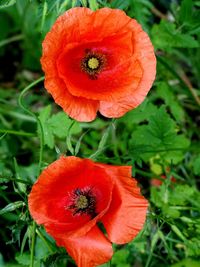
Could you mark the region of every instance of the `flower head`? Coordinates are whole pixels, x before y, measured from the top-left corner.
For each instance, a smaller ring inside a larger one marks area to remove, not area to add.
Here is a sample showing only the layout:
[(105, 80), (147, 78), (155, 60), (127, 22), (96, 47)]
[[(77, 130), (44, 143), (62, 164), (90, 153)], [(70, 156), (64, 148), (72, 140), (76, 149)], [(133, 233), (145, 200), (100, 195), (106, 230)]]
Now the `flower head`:
[[(39, 178), (33, 187), (28, 200), (30, 213), (37, 223), (44, 225), (46, 230), (56, 241), (58, 246), (63, 246), (74, 259), (79, 267), (93, 267), (104, 263), (110, 260), (113, 252), (111, 242), (122, 244), (129, 242), (135, 237), (142, 228), (145, 220), (148, 203), (140, 193), (136, 180), (131, 177), (131, 167), (127, 166), (112, 166), (94, 162), (88, 159), (82, 159), (73, 156), (69, 157), (62, 157), (48, 166), (41, 174)], [(106, 231), (105, 235), (98, 226), (99, 221), (103, 224)]]
[(79, 121), (91, 121), (95, 119), (98, 109), (104, 117), (114, 118), (120, 117), (130, 110), (136, 107), (143, 101), (151, 86), (155, 77), (156, 69), (156, 61), (153, 47), (148, 36), (137, 22), (126, 15), (123, 11), (106, 8), (99, 9), (95, 12), (87, 8), (72, 8), (58, 18), (50, 31), (46, 36), (43, 43), (43, 54), (41, 59), (42, 67), (45, 73), (45, 86), (48, 91), (53, 97), (56, 103), (60, 105), (69, 116)]

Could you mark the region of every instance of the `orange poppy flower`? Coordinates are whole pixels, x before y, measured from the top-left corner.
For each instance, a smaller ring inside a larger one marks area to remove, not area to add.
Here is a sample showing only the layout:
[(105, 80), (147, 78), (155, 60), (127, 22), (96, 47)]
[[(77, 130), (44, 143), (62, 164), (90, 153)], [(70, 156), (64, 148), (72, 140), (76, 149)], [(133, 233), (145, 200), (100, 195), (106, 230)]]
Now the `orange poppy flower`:
[(87, 8), (78, 7), (70, 9), (58, 18), (50, 31), (46, 36), (43, 42), (43, 54), (41, 60), (42, 67), (45, 73), (45, 86), (47, 90), (53, 97), (56, 103), (62, 107), (69, 116), (79, 121), (91, 121), (95, 119), (98, 109), (104, 117), (115, 118), (120, 117), (130, 110), (136, 107), (143, 101), (151, 86), (154, 80), (156, 72), (156, 60), (153, 47), (148, 36), (142, 29), (136, 20), (130, 18), (121, 10), (106, 8), (99, 9), (95, 12)]
[[(144, 197), (140, 194), (140, 190), (135, 179), (131, 178), (131, 167), (127, 166), (112, 166), (94, 162), (88, 159), (82, 159), (73, 156), (69, 157), (62, 157), (48, 166), (41, 174), (39, 178), (33, 187), (28, 199), (29, 209), (32, 216), (38, 224), (43, 224), (46, 230), (56, 241), (58, 246), (63, 246), (74, 259), (79, 267), (93, 267), (104, 263), (110, 260), (113, 254), (111, 242), (122, 244), (129, 242), (135, 237), (142, 228), (145, 221), (146, 213), (148, 204)], [(99, 226), (99, 221), (103, 224), (106, 230), (107, 234), (105, 235)]]

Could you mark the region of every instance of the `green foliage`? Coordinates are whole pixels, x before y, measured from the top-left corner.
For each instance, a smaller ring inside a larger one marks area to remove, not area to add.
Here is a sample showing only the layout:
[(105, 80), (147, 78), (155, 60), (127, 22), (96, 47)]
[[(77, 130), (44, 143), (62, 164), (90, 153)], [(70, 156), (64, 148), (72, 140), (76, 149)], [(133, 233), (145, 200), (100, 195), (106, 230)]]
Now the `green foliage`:
[(182, 160), (184, 156), (184, 152), (189, 146), (189, 140), (182, 134), (178, 134), (175, 122), (166, 112), (164, 106), (162, 106), (156, 110), (154, 115), (149, 116), (147, 125), (142, 125), (134, 130), (132, 134), (132, 137), (130, 141), (130, 154), (132, 158), (136, 160), (140, 158), (145, 161), (146, 161), (153, 157), (158, 156), (163, 159), (167, 162), (172, 162), (176, 164)]
[(181, 33), (179, 29), (176, 28), (176, 25), (170, 22), (163, 20), (162, 20), (159, 25), (155, 24), (152, 29), (151, 31), (152, 41), (156, 49), (163, 49), (161, 50), (167, 51), (171, 48), (195, 48), (199, 47), (199, 43), (195, 38), (188, 34)]
[(8, 212), (12, 212), (13, 211), (24, 206), (26, 204), (21, 201), (17, 201), (15, 202), (9, 203), (7, 206), (0, 210), (0, 215), (2, 215)]
[(6, 8), (15, 4), (16, 2), (16, 0), (0, 0), (0, 8)]
[(99, 9), (98, 8), (98, 4), (96, 0), (88, 0), (90, 9), (95, 10)]
[[(36, 0), (1, 0), (0, 5), (0, 59), (2, 63), (0, 67), (0, 215), (0, 236), (1, 244), (0, 267), (17, 267), (30, 266), (30, 258), (33, 233), (37, 234), (34, 249), (34, 267), (66, 267), (75, 266), (73, 261), (67, 254), (64, 248), (58, 248), (53, 240), (42, 227), (37, 226), (35, 231), (28, 211), (27, 198), (32, 185), (38, 177), (38, 166), (41, 162), (42, 169), (62, 154), (88, 157), (101, 162), (117, 165), (133, 165), (133, 175), (138, 179), (143, 193), (149, 201), (148, 217), (144, 228), (134, 240), (126, 245), (114, 246), (115, 253), (111, 262), (102, 266), (124, 267), (137, 266), (151, 267), (164, 266), (181, 267), (199, 267), (200, 253), (200, 195), (199, 191), (200, 161), (199, 107), (200, 69), (199, 59), (200, 55), (200, 2), (193, 0), (172, 1), (126, 0), (72, 0), (46, 0), (42, 1)], [(24, 112), (16, 103), (22, 89), (42, 75), (40, 62), (42, 41), (56, 19), (68, 9), (76, 6), (84, 6), (95, 10), (101, 7), (110, 7), (124, 10), (128, 15), (138, 20), (145, 31), (149, 33), (157, 54), (157, 76), (153, 87), (142, 104), (119, 119), (112, 120), (99, 117), (91, 123), (79, 123), (72, 120), (52, 102), (44, 92), (42, 82), (30, 89), (24, 100), (28, 109), (38, 116), (44, 132), (44, 145), (42, 162), (38, 161), (41, 148), (40, 139), (41, 131), (34, 118)], [(150, 185), (155, 178), (162, 182), (160, 186)]]
[(57, 137), (61, 139), (66, 139), (69, 133), (69, 129), (71, 134), (75, 134), (80, 133), (81, 129), (78, 123), (77, 122), (73, 123), (73, 121), (63, 112), (58, 112), (58, 113), (51, 116), (51, 106), (49, 105), (41, 110), (40, 113), (39, 118), (42, 124), (44, 133), (44, 142), (49, 148), (53, 148), (55, 144), (54, 140), (56, 136)]

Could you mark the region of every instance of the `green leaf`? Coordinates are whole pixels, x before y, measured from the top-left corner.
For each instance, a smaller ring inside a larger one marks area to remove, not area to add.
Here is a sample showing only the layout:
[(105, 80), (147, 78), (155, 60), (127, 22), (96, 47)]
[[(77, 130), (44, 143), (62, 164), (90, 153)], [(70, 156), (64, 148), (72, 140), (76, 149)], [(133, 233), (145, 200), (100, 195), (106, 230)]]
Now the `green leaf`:
[(130, 4), (130, 0), (113, 0), (115, 1), (111, 1), (111, 8), (124, 9), (128, 8), (128, 7)]
[(17, 254), (15, 257), (16, 261), (20, 264), (24, 266), (28, 266), (30, 263), (30, 254), (28, 253), (25, 253), (21, 254)]
[(169, 266), (173, 267), (199, 267), (199, 261), (196, 261), (192, 259), (188, 258), (186, 259), (184, 259), (177, 263)]
[(171, 228), (178, 237), (184, 241), (186, 240), (185, 236), (183, 235), (179, 228), (175, 225), (171, 225)]
[(174, 132), (175, 125), (174, 121), (170, 118), (168, 114), (167, 114), (164, 106), (162, 106), (155, 115), (150, 117), (149, 122), (149, 130), (150, 134), (158, 144), (162, 144), (164, 146), (168, 146), (166, 145), (172, 144), (173, 141), (175, 136), (175, 130)]
[(48, 257), (50, 253), (46, 245), (43, 240), (42, 240), (37, 236), (36, 240), (35, 251), (35, 258), (38, 260), (44, 259)]
[(190, 141), (183, 135), (177, 134), (176, 125), (174, 121), (170, 117), (167, 113), (164, 106), (161, 106), (154, 114), (149, 117), (149, 125), (139, 125), (133, 132), (132, 137), (130, 141), (130, 146), (129, 150), (133, 159), (136, 159), (140, 158), (146, 161), (155, 156), (159, 155), (167, 161), (169, 162), (173, 161), (174, 165), (183, 159), (184, 155), (184, 151), (189, 147)]
[(10, 203), (2, 209), (0, 211), (0, 215), (2, 215), (6, 213), (11, 212), (21, 207), (25, 206), (25, 203), (22, 201), (15, 201), (17, 202)]
[(176, 185), (170, 193), (169, 202), (170, 204), (175, 206), (180, 205), (184, 205), (189, 202), (190, 199), (190, 197), (191, 199), (195, 192), (194, 188), (188, 185)]
[(87, 0), (80, 0), (83, 7), (87, 7)]
[(199, 42), (192, 37), (191, 35), (187, 34), (180, 33), (180, 31), (176, 28), (175, 24), (172, 23), (165, 20), (162, 20), (160, 24), (155, 24), (152, 29), (151, 31), (152, 41), (156, 49), (162, 49), (168, 51), (170, 47), (171, 48), (195, 48), (199, 47)]
[[(53, 134), (60, 138), (64, 138), (66, 137), (70, 127), (73, 121), (65, 114), (67, 113), (62, 112), (58, 112), (58, 113), (54, 115), (50, 118), (48, 122), (52, 130)], [(74, 122), (70, 130), (70, 133), (73, 134), (77, 134), (81, 132), (81, 129), (79, 124), (77, 123), (79, 122)]]
[[(27, 252), (22, 254), (17, 254), (15, 257), (16, 261), (22, 266), (30, 266), (30, 261), (31, 255)], [(40, 267), (40, 262), (35, 260), (34, 261), (34, 267)]]
[(127, 260), (129, 253), (130, 252), (126, 249), (121, 249), (117, 251), (116, 251), (114, 255), (113, 256), (112, 260), (112, 264), (116, 265), (118, 267), (125, 266), (129, 267), (130, 265), (131, 264), (127, 264)]
[(196, 175), (200, 175), (200, 155), (198, 156), (194, 159), (192, 165), (193, 163), (193, 168), (195, 176)]
[(14, 5), (16, 2), (16, 0), (0, 0), (0, 9), (3, 8), (4, 8)]
[(148, 100), (146, 99), (143, 103), (136, 108), (127, 113), (121, 118), (119, 120), (120, 122), (124, 122), (126, 125), (126, 127), (130, 127), (132, 130), (132, 127), (133, 123), (137, 124), (143, 121), (149, 120), (149, 118), (150, 116), (155, 114), (157, 110), (157, 107)]
[(48, 147), (52, 149), (54, 146), (54, 141), (55, 137), (62, 139), (66, 138), (70, 128), (70, 133), (72, 134), (76, 134), (80, 132), (81, 130), (80, 126), (77, 121), (72, 124), (73, 121), (63, 112), (58, 112), (58, 113), (51, 116), (51, 107), (49, 104), (47, 107), (43, 108), (40, 112), (39, 118), (42, 124), (44, 133), (44, 142)]
[[(14, 158), (14, 167), (16, 175), (16, 178), (22, 180), (23, 180), (21, 176), (20, 175), (20, 169), (17, 162), (16, 158)], [(25, 193), (26, 191), (26, 185), (22, 183), (18, 182), (16, 182), (19, 192)]]
[(87, 0), (89, 1), (89, 5), (90, 9), (95, 10), (97, 10), (99, 8), (98, 4), (96, 0)]
[(44, 144), (45, 144), (51, 148), (55, 147), (54, 146), (54, 138), (51, 128), (48, 123), (48, 120), (50, 116), (51, 112), (51, 107), (49, 104), (48, 106), (41, 110), (39, 117), (40, 120), (42, 124), (44, 136)]
[(190, 21), (192, 17), (192, 9), (193, 5), (192, 0), (183, 0), (181, 3), (179, 15), (179, 18), (182, 23), (185, 23), (190, 22)]
[(169, 108), (172, 114), (177, 121), (183, 121), (185, 116), (184, 111), (184, 110), (177, 100), (177, 96), (175, 95), (173, 91), (173, 87), (171, 87), (165, 82), (160, 82), (158, 83), (157, 84), (157, 96), (164, 100), (166, 104)]

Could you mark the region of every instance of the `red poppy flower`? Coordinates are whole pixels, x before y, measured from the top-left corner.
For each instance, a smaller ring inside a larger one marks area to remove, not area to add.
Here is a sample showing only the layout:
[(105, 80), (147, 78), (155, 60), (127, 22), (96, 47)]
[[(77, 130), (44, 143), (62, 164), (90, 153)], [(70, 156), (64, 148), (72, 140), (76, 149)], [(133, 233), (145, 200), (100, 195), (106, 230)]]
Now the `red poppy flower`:
[(153, 47), (148, 36), (142, 29), (136, 20), (130, 18), (124, 12), (120, 10), (105, 8), (100, 9), (95, 12), (87, 8), (72, 8), (57, 19), (49, 33), (47, 34), (43, 43), (43, 54), (41, 60), (42, 67), (45, 73), (45, 86), (48, 91), (53, 97), (56, 103), (60, 105), (69, 116), (79, 121), (91, 121), (95, 119), (98, 109), (104, 117), (114, 118), (120, 117), (130, 110), (136, 107), (143, 101), (151, 86), (155, 77), (156, 69), (156, 60)]
[[(94, 162), (88, 159), (82, 159), (73, 157), (62, 157), (47, 167), (42, 173), (33, 187), (28, 200), (30, 213), (37, 223), (44, 225), (46, 230), (56, 241), (58, 246), (63, 246), (74, 259), (79, 267), (93, 267), (104, 263), (110, 260), (113, 254), (111, 242), (122, 244), (129, 242), (135, 237), (142, 228), (145, 220), (148, 203), (140, 193), (136, 180), (131, 177), (131, 167), (127, 166), (112, 166)], [(106, 230), (107, 234), (105, 235), (99, 226), (99, 221), (103, 224)]]

